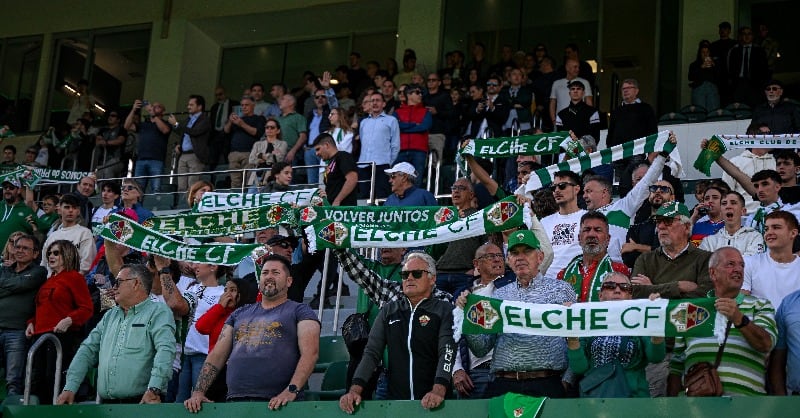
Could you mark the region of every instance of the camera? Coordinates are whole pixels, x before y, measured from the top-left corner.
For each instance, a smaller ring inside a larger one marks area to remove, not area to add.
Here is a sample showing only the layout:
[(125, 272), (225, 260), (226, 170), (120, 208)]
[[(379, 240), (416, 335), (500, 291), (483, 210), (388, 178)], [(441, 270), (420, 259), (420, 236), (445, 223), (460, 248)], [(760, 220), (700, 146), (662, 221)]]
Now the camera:
[(698, 208), (698, 214), (704, 216), (708, 214), (709, 210), (709, 208), (705, 206)]

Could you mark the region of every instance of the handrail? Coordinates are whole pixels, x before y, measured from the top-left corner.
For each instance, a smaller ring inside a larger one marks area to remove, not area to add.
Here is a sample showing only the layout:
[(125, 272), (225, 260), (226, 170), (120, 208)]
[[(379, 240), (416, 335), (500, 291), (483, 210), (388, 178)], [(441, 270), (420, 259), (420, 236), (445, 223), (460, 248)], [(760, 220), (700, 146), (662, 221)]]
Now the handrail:
[(32, 380), (33, 358), (38, 349), (47, 341), (51, 341), (56, 349), (56, 363), (55, 378), (53, 392), (53, 398), (52, 403), (55, 404), (58, 396), (61, 385), (61, 376), (63, 356), (63, 351), (60, 340), (53, 333), (46, 333), (39, 337), (36, 342), (32, 345), (27, 354), (27, 358), (25, 382), (23, 401), (23, 405), (29, 405)]

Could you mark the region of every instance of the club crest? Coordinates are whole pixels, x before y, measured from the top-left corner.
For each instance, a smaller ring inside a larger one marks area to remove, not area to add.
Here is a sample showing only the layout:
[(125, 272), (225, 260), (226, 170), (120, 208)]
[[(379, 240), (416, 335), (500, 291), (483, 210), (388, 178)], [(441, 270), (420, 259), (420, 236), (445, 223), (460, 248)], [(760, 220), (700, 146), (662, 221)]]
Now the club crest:
[(284, 210), (283, 206), (277, 205), (272, 205), (268, 210), (265, 216), (268, 222), (272, 224), (277, 224), (282, 218)]
[(441, 224), (446, 223), (452, 221), (456, 217), (456, 213), (451, 208), (447, 207), (442, 207), (436, 212), (434, 217), (436, 224)]
[(109, 227), (111, 232), (118, 241), (125, 242), (132, 237), (134, 232), (132, 227), (129, 225), (128, 221), (117, 221), (109, 223)]
[(673, 309), (671, 310), (669, 315), (670, 321), (675, 327), (678, 332), (685, 332), (692, 328), (701, 325), (707, 321), (711, 316), (710, 312), (705, 308), (693, 304), (689, 302), (684, 302), (679, 304)]
[(513, 410), (513, 414), (515, 418), (519, 418), (522, 417), (525, 411), (525, 409), (524, 407), (520, 407)]
[(141, 223), (142, 226), (149, 229), (153, 229), (155, 225), (155, 222), (151, 219), (153, 218), (149, 218)]
[(482, 300), (469, 307), (469, 308), (466, 312), (466, 318), (473, 324), (488, 330), (492, 328), (499, 319), (499, 314), (492, 306), (490, 302), (486, 300)]
[(321, 229), (318, 234), (318, 238), (333, 244), (340, 247), (348, 235), (348, 230), (340, 223), (336, 222), (332, 222)]
[(516, 214), (519, 209), (518, 204), (511, 202), (497, 202), (487, 214), (487, 219), (491, 222), (496, 226), (500, 226), (510, 219)]
[(300, 219), (304, 222), (309, 223), (313, 222), (316, 218), (317, 217), (317, 213), (313, 208), (313, 207), (308, 206), (310, 207), (304, 207), (300, 212)]
[(421, 315), (418, 320), (419, 320), (420, 325), (423, 327), (427, 326), (430, 321), (430, 317), (426, 315)]

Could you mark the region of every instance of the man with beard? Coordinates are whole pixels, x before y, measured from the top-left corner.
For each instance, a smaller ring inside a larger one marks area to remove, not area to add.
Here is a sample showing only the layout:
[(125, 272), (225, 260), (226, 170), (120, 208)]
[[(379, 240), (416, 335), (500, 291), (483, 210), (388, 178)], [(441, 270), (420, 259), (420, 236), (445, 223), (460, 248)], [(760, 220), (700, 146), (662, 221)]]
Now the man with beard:
[(262, 301), (236, 310), (226, 321), (216, 345), (206, 359), (190, 399), (183, 403), (190, 412), (197, 413), (202, 407), (202, 403), (210, 401), (204, 395), (227, 361), (228, 401), (267, 401), (271, 410), (278, 409), (293, 401), (304, 399), (302, 389), (313, 371), (319, 352), (320, 324), (314, 312), (306, 305), (289, 300), (287, 293), (292, 280), (289, 261), (278, 255), (269, 255), (263, 265), (259, 285)]
[(650, 195), (649, 193), (648, 202), (650, 206), (650, 212), (644, 221), (632, 225), (626, 236), (626, 240), (621, 249), (623, 261), (628, 267), (633, 267), (637, 258), (642, 254), (652, 251), (659, 245), (656, 233), (656, 225), (653, 217), (658, 209), (665, 203), (674, 200), (674, 193), (671, 183), (665, 180), (659, 180), (649, 187)]
[(610, 238), (608, 220), (605, 215), (597, 211), (589, 211), (582, 216), (580, 222), (579, 243), (582, 250), (582, 254), (572, 259), (565, 269), (560, 271), (557, 278), (565, 281), (573, 286), (579, 302), (599, 302), (600, 287), (606, 274), (613, 271), (619, 272), (629, 276), (631, 271), (623, 263), (612, 261), (607, 252)]

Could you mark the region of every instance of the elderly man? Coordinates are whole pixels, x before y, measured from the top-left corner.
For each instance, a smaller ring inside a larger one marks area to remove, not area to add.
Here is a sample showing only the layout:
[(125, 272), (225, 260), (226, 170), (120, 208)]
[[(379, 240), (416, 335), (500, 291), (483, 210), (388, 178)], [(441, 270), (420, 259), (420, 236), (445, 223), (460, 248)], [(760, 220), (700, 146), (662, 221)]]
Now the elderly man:
[[(203, 96), (193, 94), (189, 96), (186, 109), (190, 117), (182, 124), (172, 115), (167, 119), (181, 139), (175, 146), (175, 151), (178, 156), (177, 174), (193, 174), (189, 176), (178, 176), (178, 191), (182, 192), (200, 179), (200, 174), (195, 174), (204, 171), (209, 160), (209, 146), (212, 133), (212, 126), (208, 116), (205, 112), (205, 100)], [(244, 128), (244, 124), (238, 126)], [(219, 158), (215, 154), (214, 158)]]
[(433, 194), (426, 190), (419, 188), (415, 185), (418, 174), (413, 165), (407, 162), (400, 162), (393, 167), (384, 171), (389, 177), (389, 182), (391, 185), (391, 193), (385, 201), (384, 206), (439, 206)]
[(221, 369), (227, 363), (228, 401), (268, 401), (270, 409), (275, 410), (293, 401), (304, 399), (302, 390), (313, 370), (318, 357), (320, 325), (314, 312), (306, 305), (289, 300), (287, 293), (292, 280), (289, 261), (278, 255), (269, 255), (265, 260), (261, 273), (259, 288), (262, 298), (261, 303), (252, 304), (236, 311), (227, 319), (215, 347), (208, 356), (190, 398), (183, 403), (190, 412), (198, 412), (202, 407), (202, 403), (210, 401), (204, 396)]
[(115, 299), (118, 305), (107, 312), (79, 348), (69, 368), (64, 389), (57, 399), (57, 404), (72, 404), (75, 400), (75, 394), (88, 371), (93, 367), (98, 367), (98, 393), (105, 403), (160, 403), (162, 394), (172, 375), (172, 362), (175, 357), (175, 324), (172, 312), (166, 304), (155, 302), (149, 298), (153, 280), (151, 274), (145, 265), (125, 265), (116, 279), (115, 290)]
[(769, 128), (770, 133), (776, 134), (797, 133), (800, 129), (800, 107), (793, 103), (782, 100), (783, 88), (783, 83), (774, 79), (769, 81), (764, 85), (764, 90), (766, 101), (760, 104), (753, 109), (752, 124), (766, 124)]
[[(477, 356), (483, 356), (493, 349), (494, 353), (490, 370), (494, 375), (494, 380), (489, 385), (486, 397), (500, 396), (506, 393), (511, 392), (532, 396), (565, 397), (565, 388), (562, 384), (562, 378), (568, 366), (565, 339), (556, 337), (540, 336), (502, 333), (489, 335), (466, 335), (470, 350)], [(530, 230), (513, 231), (508, 240), (508, 249), (507, 262), (517, 277), (516, 282), (495, 290), (492, 295), (493, 298), (527, 303), (560, 304), (576, 301), (575, 290), (565, 282), (544, 277), (539, 273), (539, 265), (542, 261), (543, 257), (539, 241)], [(462, 294), (458, 300), (458, 306), (463, 307), (466, 303), (466, 294)]]
[[(451, 293), (455, 297), (470, 286), (473, 276), (471, 272), (473, 268), (473, 262), (472, 257), (477, 249), (486, 241), (484, 235), (456, 240), (449, 242), (444, 252), (437, 261), (437, 269), (439, 273), (436, 284), (437, 288)], [(471, 215), (478, 210), (473, 206), (474, 192), (472, 183), (467, 178), (463, 177), (456, 180), (451, 187), (451, 201), (456, 207), (461, 218)]]
[(45, 282), (47, 275), (46, 270), (35, 262), (40, 254), (39, 241), (32, 235), (22, 235), (13, 242), (12, 264), (0, 267), (0, 304), (4, 307), (0, 312), (0, 345), (6, 370), (5, 377), (7, 384), (7, 394), (12, 395), (22, 395), (24, 388), (24, 379), (26, 358), (28, 343), (25, 333), (26, 324), (28, 320), (34, 316), (35, 306), (34, 300), (39, 287)]
[(598, 211), (589, 211), (582, 216), (580, 222), (579, 243), (583, 253), (576, 257), (559, 273), (557, 278), (571, 284), (575, 291), (579, 302), (598, 302), (603, 278), (606, 274), (612, 271), (617, 271), (629, 276), (630, 272), (629, 268), (620, 262), (612, 261), (607, 252), (610, 238), (608, 220), (605, 215)]
[(641, 216), (643, 219), (629, 228), (626, 237), (626, 241), (621, 250), (623, 261), (628, 267), (633, 267), (637, 258), (643, 253), (649, 252), (658, 247), (658, 243), (655, 223), (652, 217), (663, 203), (674, 200), (674, 193), (672, 185), (667, 180), (659, 180), (649, 187), (648, 207), (641, 208), (637, 214), (637, 218)]
[[(492, 351), (481, 357), (476, 356), (469, 351), (466, 339), (462, 338), (459, 342), (459, 353), (453, 369), (453, 383), (460, 396), (472, 399), (480, 399), (485, 397), (488, 385), (492, 378), (490, 370), (493, 353)], [(502, 249), (493, 243), (486, 243), (479, 247), (475, 253), (473, 263), (476, 274), (478, 278), (473, 281), (470, 291), (476, 295), (491, 296), (496, 289), (508, 283), (504, 278), (505, 263)]]
[(380, 364), (384, 350), (388, 347), (388, 399), (421, 400), (421, 407), (432, 410), (440, 405), (450, 389), (451, 374), (455, 353), (455, 344), (453, 340), (453, 322), (452, 305), (432, 297), (436, 279), (435, 261), (425, 253), (412, 253), (407, 258), (400, 273), (405, 297), (389, 303), (381, 309), (372, 328), (364, 354), (354, 376), (353, 383), (348, 392), (340, 398), (340, 408), (347, 413), (352, 413), (361, 400), (361, 394), (376, 367)]
[[(768, 354), (775, 345), (777, 337), (774, 306), (767, 300), (747, 295), (741, 292), (744, 275), (745, 263), (739, 251), (732, 247), (724, 247), (715, 251), (710, 258), (708, 269), (713, 285), (713, 290), (709, 291), (707, 297), (716, 297), (715, 306), (718, 315), (723, 315), (731, 326), (726, 332), (726, 341), (718, 369), (724, 395), (765, 395), (765, 377)], [(674, 354), (670, 363), (670, 373), (668, 383), (668, 394), (675, 397), (683, 388), (681, 378), (694, 364), (704, 361), (711, 361), (721, 347), (717, 335), (707, 337), (676, 337)]]

